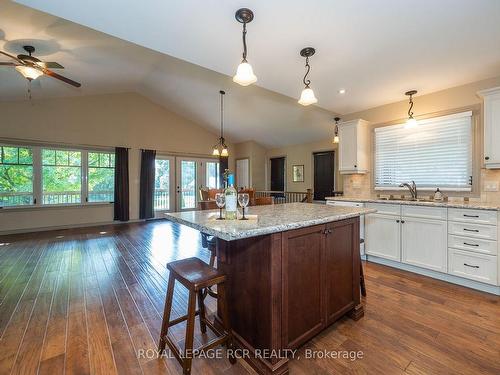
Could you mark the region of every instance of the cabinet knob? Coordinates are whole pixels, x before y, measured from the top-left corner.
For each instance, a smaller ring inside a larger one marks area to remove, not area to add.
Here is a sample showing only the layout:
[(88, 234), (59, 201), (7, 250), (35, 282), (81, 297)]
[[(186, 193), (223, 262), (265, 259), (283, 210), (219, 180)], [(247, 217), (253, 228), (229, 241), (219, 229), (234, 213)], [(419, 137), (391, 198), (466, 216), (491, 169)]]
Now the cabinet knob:
[(396, 220), (397, 223), (400, 223), (400, 220)]
[(400, 222), (404, 224), (406, 222), (404, 220), (400, 220), (402, 221)]
[(357, 165), (354, 165), (354, 168), (357, 168)]
[(486, 155), (485, 160), (489, 160), (490, 159), (488, 155), (487, 157)]

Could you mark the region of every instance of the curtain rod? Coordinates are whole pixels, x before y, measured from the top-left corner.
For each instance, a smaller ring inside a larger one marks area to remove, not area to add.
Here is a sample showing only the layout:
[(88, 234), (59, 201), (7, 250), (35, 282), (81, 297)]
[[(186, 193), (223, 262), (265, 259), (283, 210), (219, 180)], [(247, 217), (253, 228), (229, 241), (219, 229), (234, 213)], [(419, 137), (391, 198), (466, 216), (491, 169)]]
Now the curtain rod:
[[(38, 146), (61, 146), (67, 148), (71, 148), (96, 149), (108, 150), (113, 149), (116, 147), (120, 147), (122, 146), (105, 146), (101, 145), (81, 144), (64, 142), (54, 141), (53, 142), (49, 141), (35, 140), (14, 138), (10, 138), (0, 137), (0, 143), (6, 143), (15, 145)], [(123, 147), (124, 148), (131, 149), (130, 147)]]

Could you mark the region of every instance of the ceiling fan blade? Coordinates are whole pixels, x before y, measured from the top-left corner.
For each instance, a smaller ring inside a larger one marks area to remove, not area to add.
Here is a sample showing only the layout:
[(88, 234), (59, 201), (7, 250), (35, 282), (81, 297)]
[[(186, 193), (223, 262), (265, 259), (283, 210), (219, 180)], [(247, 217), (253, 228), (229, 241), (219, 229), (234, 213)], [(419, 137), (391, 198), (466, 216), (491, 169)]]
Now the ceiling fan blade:
[(64, 67), (58, 63), (56, 62), (45, 62), (39, 61), (41, 62), (36, 62), (35, 64), (43, 68), (56, 69), (64, 69)]
[(75, 87), (81, 87), (81, 84), (77, 82), (58, 74), (50, 70), (45, 68), (41, 68), (44, 74), (51, 77), (62, 81), (71, 85)]
[(15, 56), (9, 54), (3, 51), (0, 51), (0, 54), (2, 54), (8, 57), (9, 57), (14, 60), (24, 65), (24, 62)]
[(0, 66), (17, 66), (18, 64), (11, 62), (0, 62)]

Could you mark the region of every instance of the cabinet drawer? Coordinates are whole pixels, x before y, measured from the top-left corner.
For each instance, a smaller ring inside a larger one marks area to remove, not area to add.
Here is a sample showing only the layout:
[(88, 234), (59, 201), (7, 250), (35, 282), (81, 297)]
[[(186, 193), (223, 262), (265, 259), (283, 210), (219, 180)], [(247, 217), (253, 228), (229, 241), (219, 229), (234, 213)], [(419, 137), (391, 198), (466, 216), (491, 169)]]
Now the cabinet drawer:
[(449, 234), (464, 236), (492, 240), (497, 240), (497, 226), (486, 225), (467, 223), (453, 222), (449, 222), (448, 229)]
[(342, 201), (327, 200), (326, 203), (328, 205), (334, 206), (351, 207), (363, 207), (364, 205), (364, 203), (362, 202)]
[(368, 208), (375, 209), (377, 210), (377, 214), (388, 215), (397, 215), (399, 216), (401, 212), (401, 206), (396, 204), (372, 203), (367, 203), (364, 205)]
[(488, 255), (476, 254), (454, 249), (449, 249), (448, 273), (454, 275), (490, 284), (497, 285), (497, 257)]
[(439, 207), (432, 207), (414, 206), (410, 206), (402, 205), (401, 208), (402, 212), (402, 216), (431, 219), (446, 220), (447, 218), (447, 208)]
[(463, 222), (469, 222), (473, 223), (482, 224), (497, 225), (497, 211), (479, 210), (450, 208), (448, 211), (448, 220), (452, 221)]
[(497, 245), (498, 245), (497, 241), (493, 241), (481, 239), (471, 238), (461, 236), (449, 235), (448, 238), (448, 246), (452, 248), (469, 251), (477, 253), (492, 255), (497, 255)]

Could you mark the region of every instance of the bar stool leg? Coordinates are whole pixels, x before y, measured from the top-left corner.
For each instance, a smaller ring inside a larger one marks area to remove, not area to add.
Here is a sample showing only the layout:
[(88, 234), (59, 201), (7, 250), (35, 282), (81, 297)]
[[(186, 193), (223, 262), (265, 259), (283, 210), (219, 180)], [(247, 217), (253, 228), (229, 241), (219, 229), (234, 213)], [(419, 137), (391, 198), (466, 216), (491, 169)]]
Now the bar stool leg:
[(160, 337), (158, 349), (161, 354), (165, 348), (166, 342), (165, 338), (168, 332), (172, 304), (174, 288), (175, 284), (175, 280), (174, 276), (170, 272), (169, 278), (164, 310)]
[(189, 290), (189, 299), (187, 315), (186, 333), (185, 340), (184, 355), (185, 357), (182, 364), (183, 370), (183, 375), (189, 375), (191, 371), (193, 352), (194, 328), (195, 319), (196, 311), (196, 292)]
[(200, 328), (202, 333), (206, 333), (206, 325), (205, 321), (206, 317), (204, 301), (204, 291), (200, 289), (197, 293), (198, 297), (199, 312)]
[[(226, 342), (227, 348), (228, 350), (233, 351), (233, 342), (231, 326), (227, 307), (227, 303), (225, 289), (225, 283), (221, 283), (217, 285), (218, 291), (218, 298), (219, 306), (221, 309), (222, 318), (224, 329), (227, 332), (228, 338)], [(236, 359), (233, 355), (229, 355), (229, 360), (231, 364), (236, 364)]]

